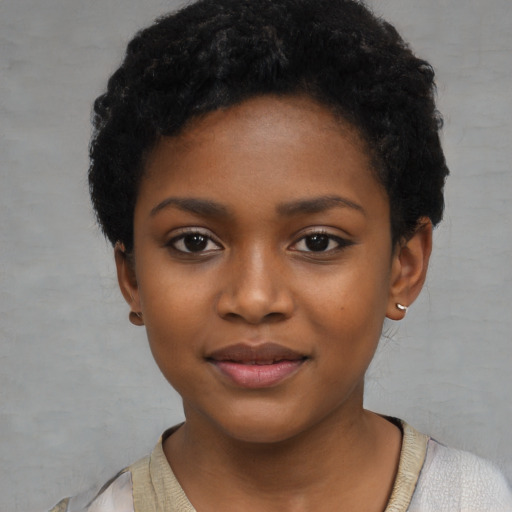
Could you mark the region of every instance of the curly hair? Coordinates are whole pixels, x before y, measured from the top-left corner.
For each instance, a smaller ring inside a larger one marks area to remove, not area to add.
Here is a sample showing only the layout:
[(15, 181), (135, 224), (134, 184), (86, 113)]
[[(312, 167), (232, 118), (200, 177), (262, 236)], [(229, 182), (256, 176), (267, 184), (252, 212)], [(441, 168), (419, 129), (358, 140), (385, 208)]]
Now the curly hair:
[(95, 100), (93, 120), (94, 130), (90, 148), (89, 184), (92, 201), (100, 224), (107, 238), (113, 243), (121, 241), (129, 253), (133, 248), (133, 217), (139, 183), (143, 174), (146, 157), (161, 137), (178, 135), (188, 121), (209, 112), (234, 105), (254, 96), (269, 94), (278, 95), (306, 94), (358, 129), (371, 153), (376, 176), (386, 189), (390, 201), (392, 238), (395, 242), (408, 237), (417, 229), (419, 218), (427, 216), (435, 226), (441, 220), (444, 208), (443, 189), (448, 171), (439, 138), (442, 119), (435, 107), (435, 86), (433, 69), (427, 62), (416, 57), (392, 25), (376, 17), (361, 2), (353, 0), (199, 0), (181, 10), (158, 19), (153, 25), (139, 32), (129, 44), (122, 64), (109, 80), (107, 91)]

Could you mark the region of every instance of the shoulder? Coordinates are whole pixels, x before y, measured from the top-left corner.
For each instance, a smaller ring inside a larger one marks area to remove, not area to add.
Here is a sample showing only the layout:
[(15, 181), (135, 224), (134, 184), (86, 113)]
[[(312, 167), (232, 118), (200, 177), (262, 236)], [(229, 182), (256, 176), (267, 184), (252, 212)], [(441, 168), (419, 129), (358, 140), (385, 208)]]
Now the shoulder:
[(105, 484), (91, 501), (87, 495), (80, 495), (73, 498), (67, 498), (58, 503), (50, 512), (134, 512), (132, 485), (132, 476), (129, 470), (124, 470), (115, 477)]
[[(179, 424), (165, 431), (157, 443), (151, 454), (141, 459), (121, 471), (104, 485), (98, 492), (96, 487), (93, 493), (89, 492), (70, 498), (63, 499), (48, 512), (134, 512), (135, 508), (140, 511), (142, 501), (145, 511), (156, 510), (155, 506), (149, 507), (150, 502), (155, 504), (158, 499), (155, 494), (153, 477), (155, 472), (164, 474), (165, 478), (160, 475), (160, 480), (171, 481), (170, 488), (178, 498), (177, 504), (187, 505), (187, 501), (183, 491), (175, 479), (163, 453), (162, 442), (176, 431), (182, 425)], [(185, 506), (178, 510), (194, 510)]]
[(504, 476), (494, 464), (473, 454), (444, 446), (434, 440), (430, 440), (427, 447), (427, 452), (409, 511), (414, 512), (465, 510), (476, 512), (492, 510), (494, 512), (512, 512), (512, 492), (508, 483)]
[(87, 508), (86, 512), (134, 512), (133, 501), (132, 475), (130, 471), (124, 471), (117, 478), (104, 488)]

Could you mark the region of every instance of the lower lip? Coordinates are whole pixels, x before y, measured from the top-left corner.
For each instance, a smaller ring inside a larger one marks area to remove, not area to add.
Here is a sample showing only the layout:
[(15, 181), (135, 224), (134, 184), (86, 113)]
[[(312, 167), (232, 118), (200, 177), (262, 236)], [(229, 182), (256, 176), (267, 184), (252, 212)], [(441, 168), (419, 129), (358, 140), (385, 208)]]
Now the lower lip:
[(301, 359), (299, 360), (287, 360), (281, 361), (271, 364), (260, 365), (254, 364), (244, 364), (228, 361), (211, 361), (215, 366), (235, 384), (242, 387), (254, 389), (270, 387), (275, 386), (294, 373), (299, 369), (305, 360)]

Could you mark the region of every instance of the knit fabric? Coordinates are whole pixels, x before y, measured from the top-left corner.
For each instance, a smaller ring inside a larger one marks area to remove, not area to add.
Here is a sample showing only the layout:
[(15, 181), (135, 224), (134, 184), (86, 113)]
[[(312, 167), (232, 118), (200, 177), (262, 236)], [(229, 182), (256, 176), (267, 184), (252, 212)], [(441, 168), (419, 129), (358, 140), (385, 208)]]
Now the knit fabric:
[[(448, 448), (420, 433), (403, 421), (395, 420), (402, 429), (403, 435), (399, 466), (392, 493), (385, 512), (512, 512), (512, 490), (504, 477), (493, 464), (470, 453)], [(176, 430), (175, 426), (165, 433), (155, 447), (152, 453), (124, 470), (106, 485), (89, 506), (79, 506), (77, 500), (65, 499), (49, 512), (196, 512), (176, 478), (164, 454), (162, 441)]]

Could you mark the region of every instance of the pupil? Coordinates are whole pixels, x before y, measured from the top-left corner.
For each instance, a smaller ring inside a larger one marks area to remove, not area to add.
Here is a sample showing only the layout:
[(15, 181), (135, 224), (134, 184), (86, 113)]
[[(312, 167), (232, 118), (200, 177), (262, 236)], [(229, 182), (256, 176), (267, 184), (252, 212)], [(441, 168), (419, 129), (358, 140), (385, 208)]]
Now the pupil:
[(208, 239), (204, 236), (199, 234), (186, 235), (184, 239), (184, 244), (187, 249), (191, 252), (195, 252), (204, 250), (206, 248)]
[(314, 251), (325, 251), (329, 244), (329, 237), (325, 235), (312, 235), (306, 238), (306, 245), (309, 250)]

